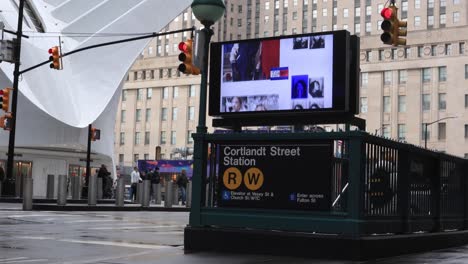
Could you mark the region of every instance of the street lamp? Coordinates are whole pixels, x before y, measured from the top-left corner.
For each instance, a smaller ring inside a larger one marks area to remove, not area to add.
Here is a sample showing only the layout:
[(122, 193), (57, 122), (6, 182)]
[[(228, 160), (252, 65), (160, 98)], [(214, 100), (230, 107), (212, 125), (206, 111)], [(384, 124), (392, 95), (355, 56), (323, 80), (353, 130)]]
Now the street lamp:
[(219, 19), (221, 18), (225, 11), (224, 1), (220, 0), (194, 0), (191, 5), (192, 11), (195, 16), (204, 26), (200, 34), (205, 34), (204, 50), (203, 54), (201, 72), (200, 96), (199, 109), (199, 117), (198, 124), (194, 138), (194, 150), (193, 157), (194, 161), (193, 166), (193, 176), (192, 181), (193, 185), (192, 200), (192, 204), (190, 218), (190, 223), (193, 225), (200, 225), (200, 220), (197, 216), (200, 209), (202, 190), (202, 178), (204, 170), (203, 166), (204, 164), (203, 160), (207, 157), (207, 150), (204, 144), (205, 135), (207, 131), (206, 122), (207, 86), (209, 46), (211, 37), (213, 35), (213, 31), (210, 27)]
[(424, 147), (427, 148), (427, 144), (428, 130), (428, 126), (443, 120), (449, 119), (458, 118), (458, 116), (448, 116), (450, 117), (445, 117), (429, 123), (424, 123), (425, 127), (424, 132)]

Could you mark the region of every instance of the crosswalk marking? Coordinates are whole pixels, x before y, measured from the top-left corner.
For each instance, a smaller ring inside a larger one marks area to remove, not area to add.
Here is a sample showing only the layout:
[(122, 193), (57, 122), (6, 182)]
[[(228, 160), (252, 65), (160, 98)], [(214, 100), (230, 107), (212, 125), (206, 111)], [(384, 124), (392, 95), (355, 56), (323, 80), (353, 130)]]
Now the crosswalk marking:
[(47, 259), (29, 259), (26, 257), (15, 257), (17, 258), (0, 259), (0, 263), (3, 264), (20, 263), (25, 263), (40, 262), (44, 262), (49, 260)]

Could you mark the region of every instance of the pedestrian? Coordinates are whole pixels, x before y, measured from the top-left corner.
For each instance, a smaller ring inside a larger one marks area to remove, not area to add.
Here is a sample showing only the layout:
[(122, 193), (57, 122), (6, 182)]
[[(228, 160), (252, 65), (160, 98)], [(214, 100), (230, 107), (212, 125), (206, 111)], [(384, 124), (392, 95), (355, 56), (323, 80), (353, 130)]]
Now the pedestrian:
[(102, 191), (103, 197), (104, 199), (108, 199), (111, 198), (112, 194), (112, 179), (110, 176), (111, 173), (109, 172), (104, 164), (102, 164), (100, 170), (99, 168), (98, 177), (102, 179)]
[(188, 181), (188, 179), (186, 175), (186, 170), (182, 170), (181, 173), (181, 174), (177, 180), (176, 183), (178, 185), (181, 197), (182, 203), (182, 205), (185, 205), (186, 201), (186, 189)]
[(131, 176), (131, 184), (130, 195), (130, 199), (131, 201), (135, 201), (136, 197), (137, 184), (141, 181), (142, 181), (142, 177), (141, 179), (140, 174), (137, 167), (134, 167), (134, 171), (132, 171)]
[(157, 188), (156, 184), (160, 184), (160, 180), (159, 167), (155, 167), (151, 174), (151, 184), (152, 188), (151, 189), (151, 193), (153, 201), (154, 202), (156, 202), (157, 199), (156, 194), (157, 196), (156, 189)]

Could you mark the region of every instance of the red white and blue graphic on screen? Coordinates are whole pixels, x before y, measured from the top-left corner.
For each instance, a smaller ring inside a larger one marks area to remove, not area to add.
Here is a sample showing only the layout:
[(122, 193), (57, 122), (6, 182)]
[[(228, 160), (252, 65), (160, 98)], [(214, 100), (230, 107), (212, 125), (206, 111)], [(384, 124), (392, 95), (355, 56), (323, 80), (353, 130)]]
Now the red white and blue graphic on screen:
[(289, 78), (289, 71), (288, 67), (280, 67), (276, 68), (272, 68), (270, 71), (270, 80), (285, 80)]

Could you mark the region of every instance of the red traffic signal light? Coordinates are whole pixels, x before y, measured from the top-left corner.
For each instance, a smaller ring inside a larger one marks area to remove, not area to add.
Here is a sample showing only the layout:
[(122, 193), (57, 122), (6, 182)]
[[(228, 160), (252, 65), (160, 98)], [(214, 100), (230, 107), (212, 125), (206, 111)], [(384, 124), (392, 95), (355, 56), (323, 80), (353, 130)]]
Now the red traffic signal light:
[(380, 14), (384, 19), (381, 25), (381, 29), (384, 31), (381, 35), (381, 39), (384, 44), (392, 45), (396, 46), (401, 45), (406, 45), (406, 39), (399, 37), (408, 35), (406, 29), (400, 27), (407, 27), (407, 21), (399, 21), (398, 16), (398, 12), (397, 14), (398, 8), (394, 5), (390, 6), (382, 9)]
[(11, 130), (11, 121), (12, 117), (11, 113), (6, 113), (6, 114), (0, 117), (0, 127), (4, 129), (5, 130)]
[(391, 19), (393, 12), (394, 11), (390, 8), (383, 8), (381, 12), (381, 16), (385, 19)]
[(196, 75), (200, 74), (200, 69), (193, 65), (192, 56), (192, 48), (193, 43), (191, 39), (188, 39), (188, 40), (184, 42), (180, 42), (178, 46), (179, 50), (183, 52), (179, 54), (178, 58), (182, 63), (179, 65), (178, 70), (183, 73)]
[(60, 54), (60, 50), (58, 46), (54, 46), (48, 50), (48, 52), (51, 56), (49, 57), (49, 61), (51, 61), (50, 68), (52, 69), (61, 70), (61, 63), (60, 58), (61, 58)]
[(1, 90), (0, 91), (0, 109), (1, 109), (6, 112), (7, 112), (9, 108), (9, 104), (10, 96), (9, 98), (11, 88), (6, 88)]

